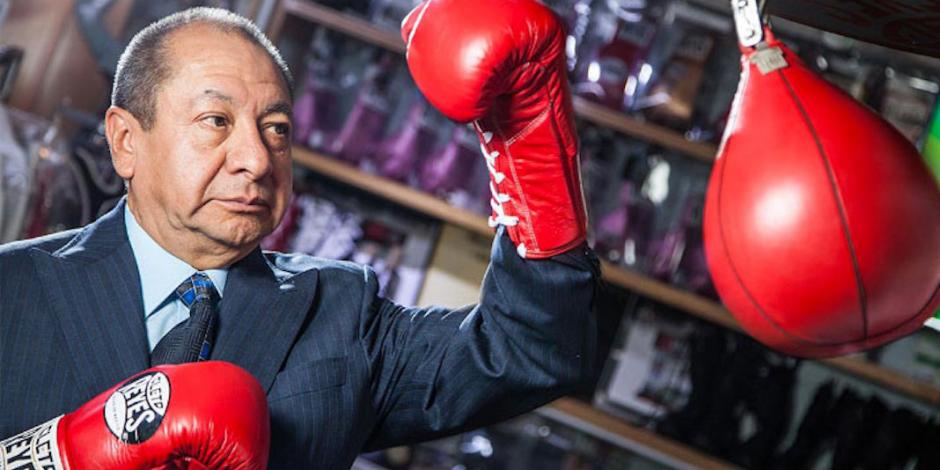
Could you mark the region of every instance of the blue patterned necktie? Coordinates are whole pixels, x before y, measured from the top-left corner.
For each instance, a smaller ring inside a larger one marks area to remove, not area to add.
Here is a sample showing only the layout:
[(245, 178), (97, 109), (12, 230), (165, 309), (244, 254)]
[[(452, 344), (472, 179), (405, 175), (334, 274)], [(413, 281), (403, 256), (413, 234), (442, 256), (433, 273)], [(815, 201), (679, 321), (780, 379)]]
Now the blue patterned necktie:
[(164, 364), (176, 364), (207, 360), (211, 351), (217, 315), (218, 293), (211, 280), (204, 273), (198, 272), (178, 286), (175, 293), (179, 298), (190, 310), (190, 317), (173, 328), (159, 341), (151, 354), (151, 362), (153, 366)]

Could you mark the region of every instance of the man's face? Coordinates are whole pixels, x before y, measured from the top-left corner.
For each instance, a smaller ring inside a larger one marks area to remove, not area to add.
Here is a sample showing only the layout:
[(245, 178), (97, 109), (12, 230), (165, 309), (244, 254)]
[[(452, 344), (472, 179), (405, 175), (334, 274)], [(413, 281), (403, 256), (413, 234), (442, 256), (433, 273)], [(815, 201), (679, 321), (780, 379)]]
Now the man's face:
[(185, 251), (207, 246), (214, 250), (250, 251), (281, 222), (292, 189), (290, 149), (290, 99), (278, 70), (264, 51), (238, 35), (226, 33), (204, 25), (194, 25), (171, 34), (167, 41), (171, 76), (158, 88), (154, 125), (145, 133), (129, 187), (131, 206), (140, 223), (166, 248), (174, 252), (173, 244), (186, 243)]

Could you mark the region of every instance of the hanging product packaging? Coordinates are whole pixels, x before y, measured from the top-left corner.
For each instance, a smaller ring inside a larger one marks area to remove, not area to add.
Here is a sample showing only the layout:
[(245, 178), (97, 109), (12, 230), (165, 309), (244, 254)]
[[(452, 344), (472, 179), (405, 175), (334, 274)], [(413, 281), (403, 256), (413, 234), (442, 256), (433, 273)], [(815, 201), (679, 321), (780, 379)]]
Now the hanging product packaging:
[(335, 43), (330, 40), (327, 30), (320, 27), (315, 33), (310, 45), (306, 59), (306, 73), (304, 79), (302, 93), (295, 103), (293, 112), (294, 120), (294, 129), (293, 138), (296, 143), (321, 151), (337, 133), (338, 123), (336, 117), (338, 113), (338, 87), (333, 64), (336, 60), (334, 52)]
[(885, 73), (885, 80), (880, 102), (879, 111), (883, 118), (890, 122), (916, 146), (922, 148), (934, 109), (940, 87), (937, 82), (901, 72), (892, 68), (886, 68)]
[(717, 35), (715, 49), (705, 66), (704, 77), (694, 104), (691, 125), (685, 133), (687, 139), (696, 141), (717, 142), (724, 131), (734, 94), (737, 88), (740, 52), (732, 35)]
[(733, 26), (729, 19), (704, 9), (691, 6), (682, 2), (671, 2), (662, 18), (654, 42), (655, 46), (648, 59), (652, 72), (647, 80), (638, 82), (636, 92), (637, 99), (632, 103), (632, 110), (644, 110), (646, 115), (656, 121), (684, 130), (690, 126), (696, 102), (705, 77), (706, 66), (716, 48), (720, 38), (729, 35)]
[(471, 145), (476, 142), (475, 137), (465, 125), (451, 125), (451, 136), (440, 148), (424, 161), (418, 182), (418, 186), (423, 190), (435, 194), (442, 195), (454, 191), (462, 189), (474, 173), (474, 167), (480, 164), (478, 148)]
[(376, 149), (374, 160), (378, 173), (383, 176), (403, 182), (409, 181), (433, 147), (437, 138), (431, 117), (434, 112), (420, 93), (415, 90), (409, 102), (402, 103), (407, 111), (402, 120), (392, 118), (392, 122), (400, 122), (399, 128)]
[(873, 89), (880, 70), (874, 64), (864, 61), (853, 48), (854, 41), (844, 37), (829, 33), (824, 33), (822, 46), (816, 45), (808, 45), (795, 50), (799, 55), (828, 81), (834, 84), (857, 100), (866, 103), (871, 102)]
[(367, 67), (362, 85), (341, 129), (329, 147), (331, 153), (352, 164), (357, 165), (373, 151), (383, 135), (390, 111), (388, 83), (398, 63), (390, 54), (384, 52), (378, 60)]
[[(708, 277), (704, 264), (704, 258), (701, 266), (696, 263), (695, 257), (701, 255), (701, 235), (695, 233), (701, 231), (701, 211), (704, 201), (704, 194), (708, 179), (708, 169), (704, 164), (676, 155), (665, 156), (663, 165), (668, 165), (669, 174), (658, 183), (669, 191), (662, 199), (661, 209), (658, 213), (656, 233), (650, 249), (647, 272), (652, 276), (665, 281), (673, 281), (680, 277), (684, 279), (683, 287), (702, 289), (706, 286)], [(685, 259), (688, 272), (678, 274), (680, 265)]]
[(28, 202), (32, 180), (31, 162), (30, 155), (20, 143), (8, 108), (0, 106), (0, 243), (5, 243), (16, 240), (21, 234), (22, 228), (22, 223)]
[(659, 9), (647, 5), (646, 0), (606, 0), (593, 10), (593, 15), (583, 48), (578, 52), (580, 59), (575, 73), (573, 88), (575, 93), (616, 109), (630, 108), (635, 98), (635, 92), (652, 74), (650, 66), (644, 62), (656, 30), (654, 18)]
[(686, 290), (702, 294), (710, 293), (710, 276), (707, 269), (707, 263), (704, 250), (702, 227), (705, 193), (704, 187), (687, 195), (678, 225), (673, 233), (677, 238), (681, 238), (672, 254), (672, 263), (675, 267), (670, 271), (670, 283)]
[(639, 141), (622, 139), (608, 130), (589, 127), (583, 133), (581, 156), (589, 213), (589, 220), (593, 221), (591, 233), (593, 245), (602, 258), (612, 262), (621, 262), (624, 257), (627, 221), (634, 221), (638, 215), (636, 209), (639, 187), (648, 170), (645, 161), (648, 145)]
[(601, 2), (601, 0), (548, 0), (544, 3), (552, 8), (562, 19), (565, 23), (567, 34), (565, 47), (568, 67), (569, 72), (576, 70), (578, 63), (578, 53), (589, 27), (592, 10), (592, 4)]
[(31, 152), (35, 154), (35, 182), (32, 186), (31, 202), (26, 224), (26, 236), (30, 238), (37, 237), (81, 226), (89, 222), (91, 218), (87, 186), (75, 161), (68, 143), (62, 135), (61, 122), (61, 115), (57, 113), (43, 137), (32, 145)]
[(420, 3), (420, 0), (370, 0), (368, 16), (370, 21), (378, 26), (391, 30), (398, 30), (405, 16), (416, 6)]

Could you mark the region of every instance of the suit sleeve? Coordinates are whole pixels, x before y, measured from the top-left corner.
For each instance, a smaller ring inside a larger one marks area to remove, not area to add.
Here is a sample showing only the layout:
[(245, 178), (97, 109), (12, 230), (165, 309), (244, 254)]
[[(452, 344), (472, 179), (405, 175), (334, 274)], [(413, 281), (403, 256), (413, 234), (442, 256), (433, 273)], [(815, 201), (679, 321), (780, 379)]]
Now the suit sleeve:
[[(361, 315), (360, 339), (371, 368), (373, 401), (377, 420), (366, 449), (377, 449), (441, 436), (503, 420), (530, 410), (572, 391), (589, 379), (592, 372), (595, 342), (594, 298), (599, 276), (598, 260), (588, 248), (582, 247), (546, 260), (525, 260), (516, 255), (513, 246), (501, 228), (494, 242), (490, 264), (483, 281), (480, 303), (455, 310), (434, 307), (424, 309), (406, 308), (378, 297), (364, 299)], [(374, 276), (368, 276), (367, 284), (375, 284)]]

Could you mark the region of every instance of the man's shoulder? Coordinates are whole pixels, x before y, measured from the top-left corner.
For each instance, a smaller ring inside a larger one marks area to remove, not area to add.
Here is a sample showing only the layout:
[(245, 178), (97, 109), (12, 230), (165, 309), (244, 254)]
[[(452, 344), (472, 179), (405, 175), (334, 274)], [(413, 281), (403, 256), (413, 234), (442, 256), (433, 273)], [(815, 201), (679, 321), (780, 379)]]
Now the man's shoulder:
[(365, 266), (351, 262), (320, 258), (304, 254), (272, 252), (264, 251), (265, 257), (274, 269), (283, 275), (292, 276), (311, 271), (317, 271), (320, 279), (328, 278), (358, 278), (365, 282), (369, 272)]
[(16, 241), (0, 245), (0, 259), (11, 259), (26, 256), (31, 250), (36, 249), (50, 253), (57, 250), (71, 241), (82, 228), (55, 233), (36, 238)]

